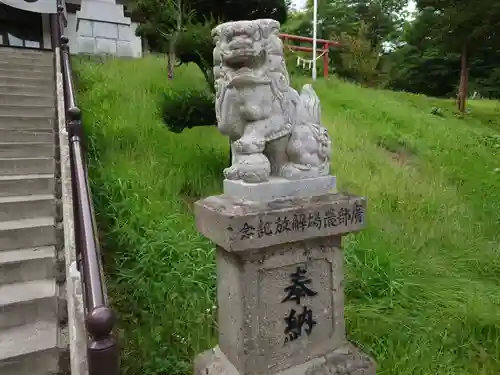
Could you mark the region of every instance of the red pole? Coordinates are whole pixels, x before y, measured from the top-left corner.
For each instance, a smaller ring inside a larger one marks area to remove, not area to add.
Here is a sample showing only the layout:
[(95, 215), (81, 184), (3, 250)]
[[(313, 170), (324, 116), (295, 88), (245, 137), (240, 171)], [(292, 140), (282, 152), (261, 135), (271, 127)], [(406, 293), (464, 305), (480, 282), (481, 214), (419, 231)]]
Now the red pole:
[[(293, 46), (289, 46), (289, 48), (296, 51), (311, 52), (313, 51), (313, 48), (311, 47), (296, 46), (292, 45)], [(329, 50), (319, 49), (316, 51), (320, 54), (324, 52), (326, 53)]]
[(324, 46), (325, 53), (323, 57), (324, 71), (324, 77), (327, 78), (328, 76), (329, 55), (329, 51), (328, 47), (329, 47), (328, 43), (325, 43)]

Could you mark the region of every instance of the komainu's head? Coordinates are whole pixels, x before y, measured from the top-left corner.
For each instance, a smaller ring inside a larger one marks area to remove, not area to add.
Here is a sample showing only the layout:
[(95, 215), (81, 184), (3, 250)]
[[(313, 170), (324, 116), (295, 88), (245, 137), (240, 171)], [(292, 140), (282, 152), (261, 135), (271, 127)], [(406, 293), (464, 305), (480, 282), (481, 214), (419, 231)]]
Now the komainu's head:
[(266, 64), (270, 38), (277, 37), (280, 25), (277, 21), (270, 19), (262, 19), (251, 21), (240, 21), (224, 23), (218, 26), (211, 32), (216, 45), (215, 49), (220, 56), (216, 64), (220, 61), (223, 65), (236, 70), (244, 68), (252, 69), (261, 67)]

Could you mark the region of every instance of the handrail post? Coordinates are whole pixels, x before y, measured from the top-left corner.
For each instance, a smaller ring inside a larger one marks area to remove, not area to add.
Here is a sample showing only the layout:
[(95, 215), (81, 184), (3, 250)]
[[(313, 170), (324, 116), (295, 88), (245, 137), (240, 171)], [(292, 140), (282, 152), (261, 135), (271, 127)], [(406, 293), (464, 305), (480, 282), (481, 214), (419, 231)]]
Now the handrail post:
[(68, 108), (67, 113), (68, 117), (67, 126), (68, 134), (71, 140), (72, 136), (78, 136), (80, 143), (83, 137), (83, 128), (81, 120), (81, 112), (79, 108), (75, 106), (72, 107)]
[(87, 313), (86, 321), (87, 327), (90, 337), (88, 344), (88, 360), (89, 374), (94, 375), (119, 375), (119, 354), (117, 342), (112, 332), (114, 326), (115, 318), (113, 312), (107, 306), (100, 306)]

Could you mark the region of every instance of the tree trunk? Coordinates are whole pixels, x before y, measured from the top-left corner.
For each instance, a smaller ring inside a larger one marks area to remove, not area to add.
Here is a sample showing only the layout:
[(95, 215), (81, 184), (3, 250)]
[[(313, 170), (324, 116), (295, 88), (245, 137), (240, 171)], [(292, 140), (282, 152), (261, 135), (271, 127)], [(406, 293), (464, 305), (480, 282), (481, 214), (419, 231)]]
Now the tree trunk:
[(461, 64), (460, 83), (458, 97), (458, 109), (461, 114), (464, 114), (466, 109), (466, 102), (468, 94), (469, 65), (469, 63), (467, 43), (464, 43), (462, 50), (461, 60)]
[(173, 79), (174, 74), (175, 56), (175, 46), (182, 27), (182, 1), (178, 0), (177, 5), (177, 22), (176, 29), (169, 41), (168, 64), (168, 75), (169, 79)]
[(169, 42), (169, 51), (167, 56), (168, 72), (168, 77), (169, 79), (173, 79), (174, 72), (175, 52), (175, 37), (174, 35)]

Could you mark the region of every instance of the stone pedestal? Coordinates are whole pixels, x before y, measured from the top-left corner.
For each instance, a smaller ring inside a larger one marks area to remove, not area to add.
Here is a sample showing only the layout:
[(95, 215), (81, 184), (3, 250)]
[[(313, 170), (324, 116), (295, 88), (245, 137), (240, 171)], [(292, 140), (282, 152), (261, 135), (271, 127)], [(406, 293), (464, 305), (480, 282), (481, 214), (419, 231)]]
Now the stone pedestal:
[(229, 374), (234, 375), (308, 374), (330, 374), (375, 375), (375, 362), (346, 341), (344, 321), (344, 302), (341, 240), (342, 235), (363, 229), (366, 203), (364, 198), (333, 193), (309, 198), (284, 199), (265, 203), (244, 201), (223, 195), (204, 199), (195, 204), (197, 229), (217, 245), (217, 277), (219, 345), (197, 357), (195, 364), (195, 375)]
[(81, 10), (76, 13), (77, 21), (77, 48), (79, 53), (100, 54), (107, 54), (125, 57), (140, 57), (140, 53), (134, 50), (133, 42), (136, 37), (130, 18), (124, 16), (124, 12), (123, 5), (117, 5), (114, 0), (82, 0), (81, 6)]
[(336, 176), (328, 175), (320, 177), (296, 180), (288, 180), (284, 178), (272, 176), (268, 181), (259, 183), (248, 183), (241, 180), (231, 180), (225, 179), (223, 182), (224, 194), (231, 197), (248, 201), (255, 201), (259, 202), (293, 198), (303, 198), (322, 195), (330, 193), (336, 193)]

